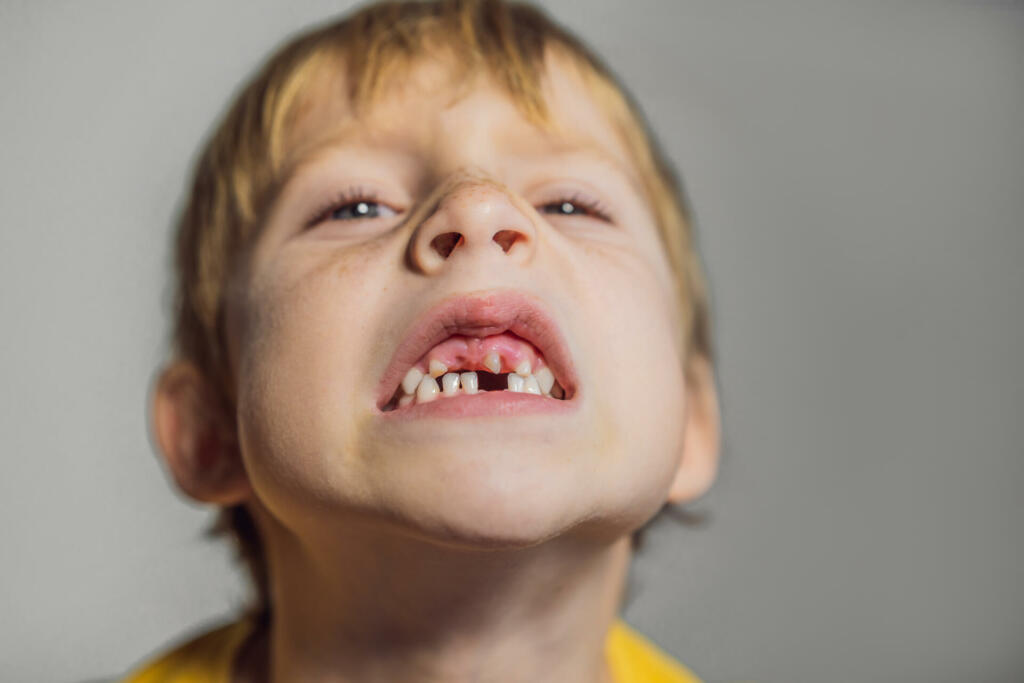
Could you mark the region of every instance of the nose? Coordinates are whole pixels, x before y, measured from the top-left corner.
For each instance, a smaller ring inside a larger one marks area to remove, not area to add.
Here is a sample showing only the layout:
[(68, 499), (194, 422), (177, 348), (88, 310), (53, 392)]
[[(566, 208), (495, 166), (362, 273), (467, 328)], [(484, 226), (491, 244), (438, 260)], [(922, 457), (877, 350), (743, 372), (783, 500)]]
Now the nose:
[(461, 181), (442, 193), (436, 210), (419, 227), (414, 235), (411, 250), (412, 261), (423, 273), (432, 274), (438, 272), (454, 259), (472, 256), (483, 258), (501, 257), (520, 265), (528, 262), (532, 256), (537, 242), (536, 229), (530, 218), (519, 208), (507, 189), (493, 181), (475, 178)]

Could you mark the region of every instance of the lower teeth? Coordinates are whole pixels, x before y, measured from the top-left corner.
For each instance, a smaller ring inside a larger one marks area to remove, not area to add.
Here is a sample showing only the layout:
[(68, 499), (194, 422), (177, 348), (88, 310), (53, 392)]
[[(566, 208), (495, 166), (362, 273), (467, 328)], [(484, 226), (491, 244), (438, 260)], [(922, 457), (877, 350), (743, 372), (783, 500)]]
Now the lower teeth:
[(418, 384), (410, 393), (406, 393), (404, 384), (399, 390), (399, 396), (390, 403), (390, 410), (406, 407), (413, 404), (428, 403), (440, 398), (453, 397), (464, 393), (470, 395), (481, 392), (508, 391), (538, 395), (561, 400), (565, 399), (565, 391), (557, 381), (553, 381), (549, 392), (544, 392), (538, 379), (532, 375), (522, 376), (515, 373), (500, 374), (485, 372), (466, 372), (459, 374), (451, 372), (435, 378), (428, 374), (422, 376)]

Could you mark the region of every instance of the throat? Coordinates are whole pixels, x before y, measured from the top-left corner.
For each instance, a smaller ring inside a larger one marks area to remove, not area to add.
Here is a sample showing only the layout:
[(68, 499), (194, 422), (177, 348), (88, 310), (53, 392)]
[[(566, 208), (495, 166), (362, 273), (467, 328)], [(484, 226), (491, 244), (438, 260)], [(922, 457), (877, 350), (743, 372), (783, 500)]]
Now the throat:
[[(628, 540), (585, 552), (557, 550), (557, 542), (544, 549), (470, 553), (412, 542), (418, 548), (380, 548), (380, 539), (372, 541), (373, 553), (347, 537), (337, 573), (317, 574), (291, 562), (271, 568), (285, 570), (275, 579), (277, 608), (264, 633), (255, 633), (237, 655), (234, 683), (317, 680), (402, 681), (493, 681), (497, 683), (523, 683), (548, 680), (609, 681), (605, 642), (616, 616), (629, 558)], [(332, 550), (319, 545), (315, 552), (321, 555)]]

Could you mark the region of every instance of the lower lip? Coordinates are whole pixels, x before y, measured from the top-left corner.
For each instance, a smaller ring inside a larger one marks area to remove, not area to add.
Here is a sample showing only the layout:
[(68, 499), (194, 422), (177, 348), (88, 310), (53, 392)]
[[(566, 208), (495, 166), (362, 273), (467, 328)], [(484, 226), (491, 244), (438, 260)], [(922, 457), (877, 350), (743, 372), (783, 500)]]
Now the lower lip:
[(495, 417), (547, 414), (552, 415), (564, 415), (575, 411), (577, 407), (577, 400), (559, 400), (527, 393), (504, 390), (483, 392), (470, 395), (465, 394), (449, 398), (439, 397), (429, 403), (419, 403), (383, 413), (384, 418), (394, 420), (436, 418)]

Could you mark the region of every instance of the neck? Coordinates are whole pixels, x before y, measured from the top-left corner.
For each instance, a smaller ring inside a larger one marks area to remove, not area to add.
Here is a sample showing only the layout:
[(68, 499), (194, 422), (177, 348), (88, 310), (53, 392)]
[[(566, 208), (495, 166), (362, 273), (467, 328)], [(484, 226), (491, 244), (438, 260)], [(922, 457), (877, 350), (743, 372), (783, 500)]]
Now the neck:
[(268, 683), (307, 681), (374, 683), (378, 681), (511, 683), (547, 681), (599, 683), (611, 681), (604, 649), (606, 635), (617, 613), (631, 555), (628, 537), (604, 544), (561, 538), (525, 549), (480, 551), (439, 545), (375, 525), (353, 525), (326, 544), (305, 544), (273, 522), (261, 524), (270, 565), (272, 614), (270, 630), (240, 668), (264, 669)]

